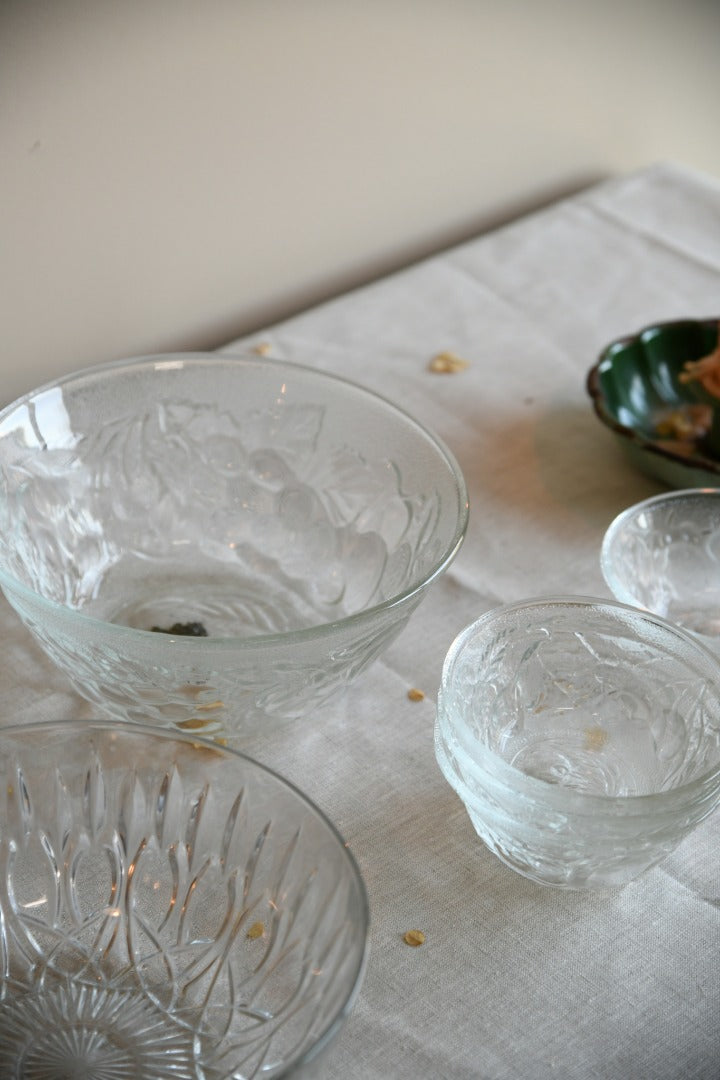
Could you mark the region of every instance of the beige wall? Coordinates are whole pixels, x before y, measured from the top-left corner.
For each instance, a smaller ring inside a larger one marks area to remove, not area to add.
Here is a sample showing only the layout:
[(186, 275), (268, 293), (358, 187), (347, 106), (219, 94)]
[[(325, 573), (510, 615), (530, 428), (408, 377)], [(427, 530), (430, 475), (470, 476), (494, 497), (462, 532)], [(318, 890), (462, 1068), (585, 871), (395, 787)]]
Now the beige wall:
[(0, 190), (1, 402), (63, 371), (115, 357), (170, 348), (209, 347), (593, 180), (669, 157), (720, 176), (720, 2), (685, 0), (505, 0), (4, 0), (0, 5)]

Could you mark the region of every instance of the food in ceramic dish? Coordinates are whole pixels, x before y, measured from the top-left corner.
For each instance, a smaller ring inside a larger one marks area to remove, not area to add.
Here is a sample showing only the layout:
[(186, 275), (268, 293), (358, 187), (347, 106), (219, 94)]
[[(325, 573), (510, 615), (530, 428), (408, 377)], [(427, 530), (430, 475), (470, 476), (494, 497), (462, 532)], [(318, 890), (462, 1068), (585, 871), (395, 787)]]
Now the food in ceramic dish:
[(673, 487), (717, 486), (720, 475), (720, 454), (710, 442), (716, 407), (720, 416), (720, 401), (698, 390), (700, 383), (687, 379), (688, 367), (712, 353), (718, 343), (718, 318), (678, 320), (651, 325), (635, 334), (614, 341), (605, 348), (588, 375), (587, 388), (597, 416), (617, 436), (631, 463)]
[(720, 401), (720, 335), (715, 348), (707, 355), (696, 361), (688, 361), (683, 365), (683, 369), (679, 376), (681, 384), (699, 383), (706, 392), (711, 396), (714, 401)]

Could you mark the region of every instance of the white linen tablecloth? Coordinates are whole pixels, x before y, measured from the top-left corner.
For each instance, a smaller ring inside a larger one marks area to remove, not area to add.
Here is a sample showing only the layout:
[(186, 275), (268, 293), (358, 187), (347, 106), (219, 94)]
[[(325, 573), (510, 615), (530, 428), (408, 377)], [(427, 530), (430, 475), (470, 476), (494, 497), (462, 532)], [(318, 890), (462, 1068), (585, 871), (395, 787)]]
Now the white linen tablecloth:
[[(267, 341), (272, 355), (337, 372), (388, 396), (443, 438), (456, 455), (467, 480), (472, 513), (467, 539), (455, 563), (428, 595), (397, 642), (340, 700), (299, 723), (243, 744), (243, 749), (293, 780), (330, 816), (350, 844), (367, 883), (372, 914), (371, 953), (358, 1003), (321, 1075), (346, 1080), (546, 1080), (716, 1080), (720, 1075), (720, 813), (710, 818), (661, 866), (623, 890), (602, 894), (567, 893), (536, 886), (508, 870), (480, 844), (462, 805), (436, 767), (433, 746), (434, 700), (444, 655), (455, 634), (491, 605), (553, 592), (606, 595), (597, 555), (604, 530), (620, 509), (661, 489), (659, 484), (630, 469), (612, 437), (595, 419), (585, 389), (585, 376), (605, 342), (659, 319), (720, 315), (720, 182), (678, 166), (662, 164), (611, 181), (229, 346), (235, 352)], [(4, 720), (41, 720), (88, 712), (1, 601), (0, 632), (4, 659), (0, 696)], [(454, 376), (429, 372), (430, 357), (450, 349), (470, 363)], [(421, 928), (427, 939), (419, 949), (403, 944), (404, 931)], [(424, 701), (408, 700), (411, 686), (425, 691)]]

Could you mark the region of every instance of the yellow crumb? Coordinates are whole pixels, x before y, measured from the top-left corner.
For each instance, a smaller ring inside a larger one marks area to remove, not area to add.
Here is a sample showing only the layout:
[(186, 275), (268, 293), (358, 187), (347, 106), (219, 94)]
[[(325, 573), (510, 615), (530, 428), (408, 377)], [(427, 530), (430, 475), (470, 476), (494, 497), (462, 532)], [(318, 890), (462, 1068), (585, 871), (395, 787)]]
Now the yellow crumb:
[(197, 698), (201, 693), (214, 692), (205, 684), (199, 683), (201, 684), (185, 684), (179, 688), (180, 692), (184, 695), (190, 698)]
[(446, 374), (453, 374), (464, 370), (469, 367), (469, 362), (449, 351), (444, 351), (434, 356), (429, 363), (429, 370), (435, 373)]
[(417, 702), (424, 700), (425, 696), (424, 692), (417, 688), (412, 688), (407, 692), (407, 696), (410, 701)]
[(198, 730), (206, 727), (214, 722), (212, 718), (208, 717), (203, 718), (199, 717), (192, 717), (187, 719), (177, 722), (177, 727), (184, 730)]
[(413, 947), (421, 946), (425, 941), (425, 935), (421, 930), (413, 929), (406, 932), (403, 937), (405, 943)]
[(600, 750), (605, 746), (608, 740), (609, 736), (607, 731), (600, 727), (585, 728), (585, 749), (592, 750)]

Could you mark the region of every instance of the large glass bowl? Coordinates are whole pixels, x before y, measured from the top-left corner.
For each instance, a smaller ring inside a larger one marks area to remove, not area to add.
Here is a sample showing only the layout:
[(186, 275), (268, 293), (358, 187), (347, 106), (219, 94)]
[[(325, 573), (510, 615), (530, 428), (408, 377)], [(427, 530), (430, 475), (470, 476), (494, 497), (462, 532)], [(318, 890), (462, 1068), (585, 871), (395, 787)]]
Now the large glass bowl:
[(491, 610), (459, 635), (446, 656), (437, 708), (436, 751), (441, 770), (465, 804), (474, 827), (487, 846), (515, 871), (540, 883), (568, 888), (602, 888), (623, 885), (660, 861), (720, 802), (720, 663), (693, 636), (659, 618), (616, 602), (577, 597), (535, 599)]
[(222, 1080), (306, 1074), (340, 1028), (357, 996), (364, 969), (368, 926), (367, 897), (355, 861), (330, 822), (293, 786), (248, 758), (203, 739), (111, 721), (104, 724), (64, 723), (0, 729), (0, 1077), (78, 1077), (108, 1080)]
[(663, 493), (629, 507), (614, 519), (604, 535), (600, 557), (601, 572), (614, 597), (621, 602), (650, 611), (698, 635), (708, 648), (720, 651), (720, 488), (694, 488)]
[(268, 717), (300, 717), (356, 676), (395, 639), (431, 584), (456, 556), (467, 526), (467, 497), (462, 475), (450, 451), (402, 410), (363, 388), (315, 369), (259, 358), (183, 354), (121, 362), (79, 372), (25, 396), (0, 413), (0, 586), (19, 615), (82, 694), (118, 718), (161, 724), (168, 719), (208, 733), (235, 731)]

